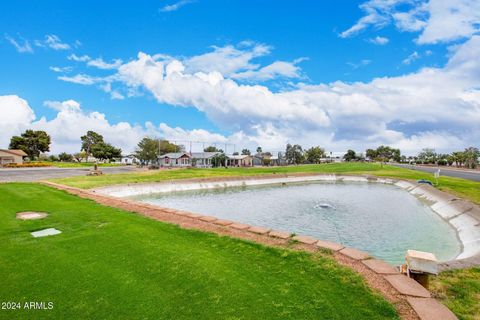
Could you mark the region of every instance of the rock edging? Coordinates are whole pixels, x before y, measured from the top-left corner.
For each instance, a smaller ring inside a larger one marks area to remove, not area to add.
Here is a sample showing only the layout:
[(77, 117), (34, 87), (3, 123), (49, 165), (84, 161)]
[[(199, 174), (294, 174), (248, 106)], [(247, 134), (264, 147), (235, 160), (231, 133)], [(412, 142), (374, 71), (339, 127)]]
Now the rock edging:
[(118, 185), (96, 188), (90, 191), (108, 196), (123, 197), (145, 194), (180, 191), (261, 185), (323, 181), (340, 182), (370, 182), (394, 185), (406, 191), (427, 203), (433, 211), (446, 221), (456, 230), (458, 238), (462, 244), (462, 252), (452, 261), (445, 263), (441, 269), (450, 266), (462, 266), (462, 263), (452, 263), (453, 261), (466, 259), (465, 264), (480, 265), (480, 207), (474, 204), (439, 190), (429, 185), (416, 183), (406, 180), (383, 178), (368, 175), (360, 176), (351, 175), (331, 174), (295, 173), (291, 174), (279, 174), (252, 176), (203, 178), (172, 180), (155, 183), (145, 183)]

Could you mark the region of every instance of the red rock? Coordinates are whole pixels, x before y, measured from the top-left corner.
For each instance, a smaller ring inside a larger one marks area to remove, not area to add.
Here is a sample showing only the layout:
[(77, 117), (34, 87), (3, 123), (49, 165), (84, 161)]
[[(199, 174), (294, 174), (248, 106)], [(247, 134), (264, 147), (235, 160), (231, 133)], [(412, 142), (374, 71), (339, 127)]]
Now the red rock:
[(362, 260), (366, 259), (370, 257), (368, 253), (363, 251), (352, 248), (349, 248), (347, 247), (339, 251), (341, 253), (347, 256), (356, 260)]
[[(185, 213), (185, 217), (186, 216), (193, 218), (198, 218), (202, 217), (201, 215), (192, 213)], [(178, 211), (177, 214), (179, 214)]]
[(291, 234), (288, 232), (282, 231), (278, 231), (274, 230), (269, 232), (269, 236), (283, 239), (287, 239), (291, 237)]
[(249, 228), (252, 226), (245, 224), (238, 223), (234, 223), (228, 226), (231, 228), (232, 228), (240, 230), (244, 230)]
[(414, 280), (402, 274), (396, 275), (388, 275), (384, 277), (394, 288), (402, 294), (410, 296), (428, 298), (430, 298), (430, 294), (428, 290), (424, 288), (424, 287)]
[(317, 242), (319, 240), (309, 236), (304, 236), (298, 235), (300, 236), (294, 236), (293, 239), (301, 243), (308, 244), (313, 244)]
[(343, 246), (343, 245), (333, 242), (321, 240), (320, 240), (316, 242), (315, 245), (321, 248), (330, 249), (328, 250), (338, 251), (346, 247)]
[[(172, 211), (174, 212), (171, 211), (170, 213), (173, 213), (177, 215), (184, 216), (189, 216), (189, 218), (192, 214), (192, 213), (176, 210)], [(199, 215), (197, 215), (192, 216), (195, 217)]]
[(227, 220), (226, 220), (219, 219), (214, 221), (214, 224), (225, 226), (233, 224), (233, 221)]
[(458, 318), (448, 308), (436, 300), (432, 298), (420, 298), (408, 297), (407, 300), (417, 314), (421, 320), (455, 320)]
[(265, 234), (269, 232), (270, 230), (270, 229), (262, 227), (251, 227), (247, 230), (253, 233), (260, 234)]
[(199, 219), (206, 222), (211, 222), (217, 220), (217, 218), (212, 216), (200, 216)]
[(395, 267), (383, 261), (374, 259), (366, 259), (368, 260), (363, 260), (362, 263), (364, 264), (373, 271), (379, 274), (398, 274), (399, 272)]

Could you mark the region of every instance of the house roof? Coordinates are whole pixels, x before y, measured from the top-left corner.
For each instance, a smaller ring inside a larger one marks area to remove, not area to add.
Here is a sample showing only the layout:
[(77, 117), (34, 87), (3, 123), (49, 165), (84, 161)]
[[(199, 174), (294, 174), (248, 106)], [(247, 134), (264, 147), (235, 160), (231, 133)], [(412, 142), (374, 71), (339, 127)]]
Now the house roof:
[(248, 155), (228, 155), (228, 158), (234, 160), (241, 160), (252, 156)]
[(184, 153), (168, 153), (161, 156), (158, 158), (164, 158), (177, 159), (183, 157), (185, 154), (188, 158), (189, 157), (191, 156), (187, 153), (183, 152)]
[(192, 152), (191, 154), (192, 158), (202, 159), (206, 159), (211, 158), (218, 154), (220, 154), (220, 152)]
[(272, 154), (268, 152), (260, 152), (262, 153), (257, 153), (254, 155), (253, 155), (254, 157), (262, 159), (266, 157), (271, 158), (272, 156)]
[(23, 150), (17, 149), (0, 149), (0, 151), (12, 154), (19, 156), (28, 156)]

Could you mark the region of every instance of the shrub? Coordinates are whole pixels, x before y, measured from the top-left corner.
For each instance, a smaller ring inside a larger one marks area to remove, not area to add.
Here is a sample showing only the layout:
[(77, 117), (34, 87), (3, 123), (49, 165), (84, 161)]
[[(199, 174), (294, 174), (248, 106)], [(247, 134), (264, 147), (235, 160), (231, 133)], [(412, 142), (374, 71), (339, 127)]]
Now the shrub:
[(441, 166), (443, 166), (447, 165), (447, 160), (446, 160), (440, 159), (442, 160), (438, 160), (437, 164)]
[(18, 168), (37, 167), (47, 167), (51, 166), (51, 164), (46, 162), (26, 162), (22, 164), (12, 163), (4, 165), (4, 167), (9, 168)]

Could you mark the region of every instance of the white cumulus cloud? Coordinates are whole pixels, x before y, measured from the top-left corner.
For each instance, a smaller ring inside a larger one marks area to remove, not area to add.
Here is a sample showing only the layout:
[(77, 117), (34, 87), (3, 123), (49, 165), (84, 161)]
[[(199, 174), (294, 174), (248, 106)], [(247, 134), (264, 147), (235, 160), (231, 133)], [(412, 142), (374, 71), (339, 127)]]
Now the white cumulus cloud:
[(103, 135), (105, 140), (120, 148), (126, 153), (134, 151), (138, 142), (145, 136), (158, 137), (181, 140), (189, 139), (197, 141), (216, 142), (226, 142), (227, 138), (219, 134), (211, 133), (206, 130), (200, 129), (187, 130), (177, 127), (173, 128), (164, 123), (155, 126), (149, 122), (142, 125), (133, 125), (127, 122), (111, 123), (104, 114), (96, 111), (87, 112), (82, 109), (80, 103), (74, 100), (58, 101), (45, 101), (44, 105), (58, 112), (53, 119), (48, 120), (44, 117), (37, 119), (27, 101), (15, 95), (0, 96), (0, 111), (2, 115), (0, 119), (0, 148), (7, 148), (10, 140), (11, 136), (20, 134), (27, 129), (42, 130), (46, 131), (52, 138), (51, 153), (68, 152), (72, 153), (80, 151), (81, 144), (80, 137), (90, 129)]
[(377, 36), (374, 38), (368, 39), (368, 42), (378, 45), (386, 45), (389, 41), (389, 39), (385, 37)]
[[(137, 58), (121, 65), (114, 73), (100, 79), (82, 74), (61, 79), (86, 85), (97, 85), (114, 98), (117, 92), (120, 98), (140, 92), (150, 92), (159, 103), (188, 108), (192, 107), (203, 113), (220, 129), (230, 132), (229, 141), (240, 139), (243, 143), (267, 145), (278, 150), (287, 142), (298, 142), (308, 145), (319, 144), (329, 148), (359, 148), (374, 147), (379, 144), (388, 144), (418, 150), (435, 142), (436, 146), (448, 148), (442, 141), (456, 141), (450, 148), (459, 148), (476, 144), (480, 135), (480, 103), (479, 99), (480, 63), (477, 56), (480, 49), (480, 36), (473, 36), (469, 40), (451, 48), (448, 62), (442, 67), (425, 68), (400, 76), (375, 78), (371, 81), (349, 83), (338, 81), (330, 83), (310, 84), (297, 83), (276, 91), (266, 86), (249, 82), (246, 78), (279, 79), (281, 73), (301, 75), (301, 70), (285, 65), (272, 63), (265, 66), (251, 62), (254, 57), (269, 53), (270, 47), (249, 42), (222, 50), (216, 47), (210, 52), (193, 57), (176, 58), (162, 53), (152, 55), (140, 52)], [(423, 55), (429, 55), (427, 51), (415, 52), (405, 59), (406, 65)], [(352, 64), (353, 68), (370, 64), (369, 59)]]
[(12, 44), (19, 53), (33, 53), (34, 51), (32, 47), (31, 46), (29, 41), (22, 38), (18, 39), (18, 40), (6, 34), (5, 37), (6, 40)]
[(340, 37), (345, 38), (354, 36), (370, 27), (381, 28), (393, 23), (400, 31), (415, 32), (421, 33), (416, 40), (419, 44), (429, 44), (443, 42), (448, 42), (456, 40), (469, 38), (480, 31), (480, 1), (474, 0), (369, 0), (360, 5), (360, 9), (365, 13), (355, 24), (346, 30), (340, 33)]

